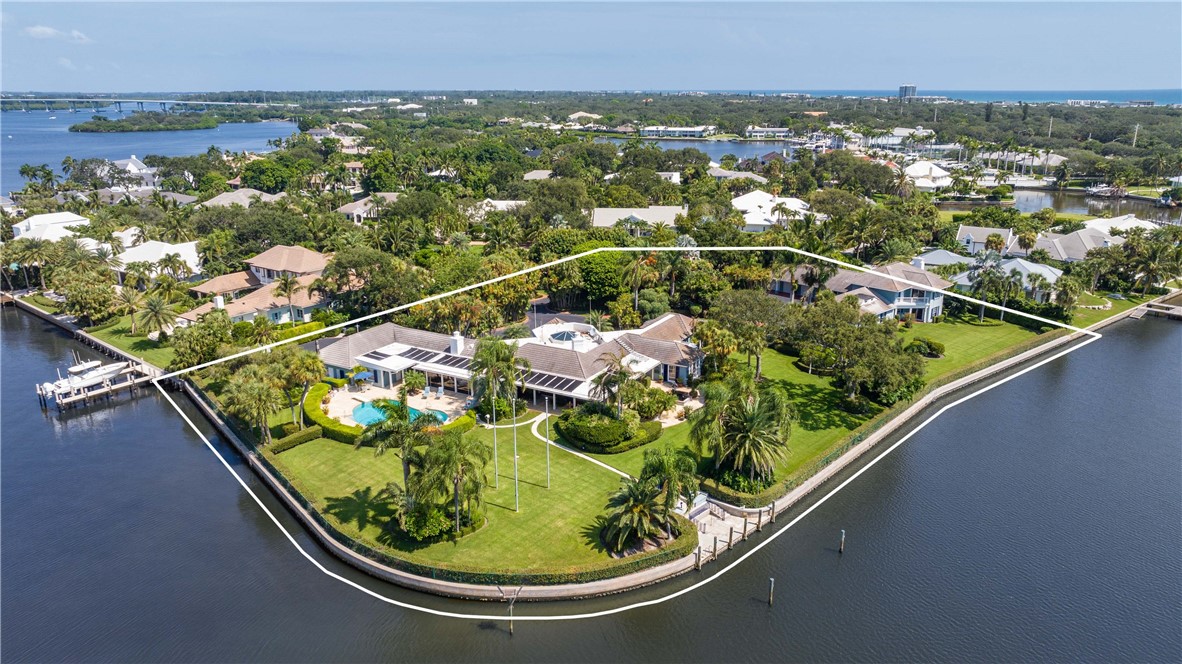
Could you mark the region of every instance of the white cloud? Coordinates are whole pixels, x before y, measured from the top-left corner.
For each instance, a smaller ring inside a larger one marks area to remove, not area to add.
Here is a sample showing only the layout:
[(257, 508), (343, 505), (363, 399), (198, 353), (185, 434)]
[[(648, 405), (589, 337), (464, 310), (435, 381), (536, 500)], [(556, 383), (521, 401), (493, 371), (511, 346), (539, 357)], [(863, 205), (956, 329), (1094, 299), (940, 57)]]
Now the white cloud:
[(37, 39), (59, 39), (73, 42), (79, 44), (91, 44), (93, 40), (79, 30), (71, 29), (68, 33), (50, 26), (39, 25), (25, 27), (22, 31), (26, 36)]
[(77, 70), (76, 66), (70, 59), (63, 57), (58, 57), (57, 63), (62, 67), (69, 70)]

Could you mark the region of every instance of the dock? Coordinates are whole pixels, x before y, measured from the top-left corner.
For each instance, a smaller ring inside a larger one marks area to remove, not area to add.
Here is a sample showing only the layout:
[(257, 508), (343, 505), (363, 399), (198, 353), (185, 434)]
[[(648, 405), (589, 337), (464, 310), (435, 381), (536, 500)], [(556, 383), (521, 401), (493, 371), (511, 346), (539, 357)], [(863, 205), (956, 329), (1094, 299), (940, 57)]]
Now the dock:
[(1163, 317), (1175, 320), (1182, 320), (1182, 306), (1177, 305), (1173, 305), (1157, 302), (1151, 302), (1138, 307), (1129, 314), (1129, 318), (1135, 319), (1139, 319), (1146, 315)]
[(63, 410), (77, 406), (84, 406), (111, 399), (121, 392), (134, 395), (142, 388), (150, 384), (154, 377), (148, 368), (141, 365), (129, 367), (116, 376), (98, 385), (73, 391), (68, 394), (55, 393), (44, 389), (40, 383), (34, 387), (43, 410), (51, 405)]

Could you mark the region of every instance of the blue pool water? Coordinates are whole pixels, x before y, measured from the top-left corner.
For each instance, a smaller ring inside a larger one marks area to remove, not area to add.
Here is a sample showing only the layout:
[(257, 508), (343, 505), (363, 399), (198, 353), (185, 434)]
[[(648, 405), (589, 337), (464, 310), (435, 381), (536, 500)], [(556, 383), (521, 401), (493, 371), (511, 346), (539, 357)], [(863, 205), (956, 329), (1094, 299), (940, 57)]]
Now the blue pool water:
[[(355, 407), (352, 414), (354, 421), (363, 426), (369, 426), (384, 421), (386, 417), (385, 413), (371, 402), (364, 402)], [(446, 423), (449, 418), (445, 412), (437, 410), (431, 409), (426, 412), (432, 413), (441, 423)], [(412, 407), (409, 408), (410, 420), (414, 422), (423, 412)]]

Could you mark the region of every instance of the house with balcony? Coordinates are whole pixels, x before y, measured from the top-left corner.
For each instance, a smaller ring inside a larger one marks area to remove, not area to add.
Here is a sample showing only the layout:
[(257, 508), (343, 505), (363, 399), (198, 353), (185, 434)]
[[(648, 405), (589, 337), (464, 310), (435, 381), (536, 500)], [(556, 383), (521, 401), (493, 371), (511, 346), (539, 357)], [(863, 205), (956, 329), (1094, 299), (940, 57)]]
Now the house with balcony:
[(252, 322), (255, 318), (262, 317), (274, 324), (288, 323), (293, 321), (297, 324), (310, 322), (312, 313), (315, 309), (324, 307), (326, 303), (323, 297), (311, 289), (311, 283), (317, 279), (317, 275), (309, 274), (298, 278), (299, 289), (292, 295), (290, 304), (287, 297), (276, 294), (278, 284), (271, 282), (254, 291), (234, 300), (226, 301), (223, 295), (215, 295), (213, 300), (179, 315), (176, 322), (178, 326), (183, 327), (198, 321), (201, 316), (216, 309), (224, 309), (232, 322)]
[[(856, 298), (862, 311), (874, 315), (880, 319), (905, 317), (910, 313), (918, 322), (928, 322), (943, 313), (944, 295), (940, 291), (952, 287), (952, 283), (924, 269), (920, 258), (910, 264), (899, 262), (877, 267), (868, 272), (840, 269), (824, 283), (824, 287), (834, 293), (837, 299)], [(810, 293), (801, 267), (794, 275), (786, 271), (772, 285), (771, 292), (776, 295), (807, 300)]]
[(265, 285), (270, 283), (283, 274), (289, 274), (297, 277), (318, 276), (324, 271), (328, 261), (328, 256), (304, 247), (277, 245), (246, 261), (249, 270), (260, 283)]

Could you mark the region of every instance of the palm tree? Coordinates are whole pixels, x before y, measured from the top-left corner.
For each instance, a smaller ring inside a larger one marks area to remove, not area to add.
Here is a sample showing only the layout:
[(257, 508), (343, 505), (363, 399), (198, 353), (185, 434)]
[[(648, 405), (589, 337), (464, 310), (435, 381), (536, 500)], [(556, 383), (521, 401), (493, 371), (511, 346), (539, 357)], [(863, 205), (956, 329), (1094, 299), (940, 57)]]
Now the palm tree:
[(279, 276), (275, 278), (273, 292), (276, 296), (286, 298), (289, 311), (289, 320), (294, 326), (295, 322), (293, 303), (294, 296), (304, 289), (296, 275), (286, 272), (282, 272)]
[(693, 411), (688, 418), (690, 425), (690, 440), (696, 457), (700, 460), (708, 455), (713, 456), (715, 469), (720, 468), (723, 456), (722, 443), (722, 419), (727, 404), (733, 397), (732, 390), (726, 384), (716, 381), (711, 381), (700, 386), (699, 390), (704, 406)]
[(638, 540), (642, 542), (660, 532), (659, 526), (662, 521), (662, 508), (658, 498), (660, 489), (655, 482), (630, 478), (622, 479), (620, 490), (610, 498), (606, 506), (612, 510), (606, 515), (602, 532), (605, 543), (615, 551), (621, 552), (630, 544)]
[(268, 343), (274, 339), (275, 333), (275, 325), (265, 316), (261, 315), (257, 315), (251, 320), (252, 326), (250, 333), (250, 337), (252, 342), (258, 345), (263, 345)]
[(1032, 231), (1023, 231), (1017, 235), (1017, 244), (1027, 256), (1037, 242), (1038, 234)]
[(152, 264), (147, 261), (134, 261), (125, 265), (123, 283), (127, 286), (137, 289), (142, 287), (149, 282), (154, 270)]
[(609, 404), (614, 403), (617, 407), (617, 417), (622, 416), (623, 403), (619, 397), (621, 392), (632, 379), (632, 373), (627, 361), (629, 353), (626, 349), (613, 353), (609, 351), (600, 355), (599, 360), (604, 366), (604, 370), (592, 379), (592, 396)]
[(374, 447), (374, 456), (379, 456), (390, 450), (396, 450), (401, 460), (403, 476), (403, 488), (413, 498), (415, 491), (411, 484), (411, 467), (420, 465), (419, 448), (429, 445), (438, 432), (439, 422), (431, 412), (424, 412), (412, 421), (406, 404), (385, 399), (380, 399), (370, 402), (385, 415), (385, 419), (366, 427), (355, 443), (355, 449), (366, 445)]
[(41, 239), (33, 239), (28, 242), (24, 249), (24, 256), (28, 264), (36, 265), (41, 289), (45, 291), (45, 268), (53, 259), (57, 252), (52, 242)]
[(751, 399), (740, 398), (731, 400), (727, 405), (723, 415), (722, 439), (723, 457), (731, 460), (736, 470), (747, 469), (749, 479), (754, 480), (757, 474), (763, 477), (771, 476), (777, 463), (785, 459), (788, 453), (788, 440), (791, 422), (794, 418), (790, 403), (782, 390), (773, 386), (759, 390)]
[(1046, 277), (1036, 272), (1032, 272), (1026, 278), (1026, 284), (1030, 292), (1030, 299), (1035, 302), (1039, 302), (1039, 295), (1049, 287), (1050, 283)]
[(653, 267), (656, 263), (654, 254), (639, 253), (637, 257), (622, 268), (622, 274), (625, 285), (633, 291), (634, 295), (633, 307), (638, 309), (639, 290), (649, 283), (657, 275)]
[(516, 400), (516, 385), (524, 379), (531, 371), (529, 360), (516, 355), (517, 345), (508, 343), (498, 337), (485, 337), (478, 341), (469, 368), (479, 399), (487, 397), (492, 411), (493, 439), (494, 482), (498, 482), (497, 439), (496, 418), (498, 397), (508, 393)]
[(153, 332), (169, 329), (175, 324), (176, 314), (167, 300), (159, 294), (150, 294), (145, 298), (140, 314), (140, 323), (143, 327), (146, 334)]
[(272, 441), (268, 421), (270, 414), (276, 411), (281, 399), (281, 391), (272, 375), (258, 365), (250, 365), (235, 375), (224, 396), (224, 402), (229, 412), (251, 422), (259, 428), (260, 441), (265, 445)]
[(470, 486), (474, 491), (468, 496), (479, 504), (486, 481), (484, 474), (492, 453), (490, 448), (474, 436), (464, 436), (461, 432), (453, 430), (443, 433), (438, 440), (428, 447), (423, 457), (423, 471), (417, 489), (421, 497), (446, 493), (449, 488), (453, 498), (455, 534), (459, 534), (461, 526), (461, 499), (465, 486)]
[(125, 286), (118, 288), (115, 299), (115, 311), (121, 315), (129, 315), (131, 324), (130, 333), (134, 336), (137, 330), (136, 321), (136, 315), (143, 303), (143, 295), (137, 289)]
[[(304, 412), (304, 405), (311, 386), (326, 374), (324, 363), (316, 353), (304, 351), (296, 354), (288, 363), (286, 367), (289, 377), (293, 382), (302, 385), (302, 392), (299, 402), (300, 412)], [(304, 420), (302, 416), (298, 420), (301, 430), (305, 425)]]
[(1061, 277), (1055, 282), (1056, 292), (1056, 302), (1067, 311), (1071, 310), (1077, 302), (1082, 289), (1079, 283), (1074, 279), (1070, 277)]
[(169, 274), (158, 273), (156, 281), (151, 290), (151, 292), (164, 298), (170, 302), (174, 301), (180, 297), (185, 290), (179, 281)]
[(188, 276), (191, 272), (189, 266), (181, 257), (178, 253), (166, 253), (157, 263), (157, 268), (176, 279), (181, 279)]
[(639, 479), (654, 481), (664, 494), (663, 507), (667, 538), (672, 539), (671, 525), (673, 521), (670, 516), (674, 509), (678, 498), (684, 498), (689, 504), (698, 488), (696, 465), (692, 453), (687, 448), (675, 448), (667, 443), (663, 448), (645, 450), (643, 468)]
[[(969, 271), (969, 278), (971, 285), (971, 293), (980, 300), (985, 300), (987, 296), (1001, 280), (1002, 276), (1000, 265), (1000, 256), (996, 251), (989, 250), (979, 253), (975, 263)], [(979, 320), (984, 321), (985, 304), (981, 303), (979, 310)]]

